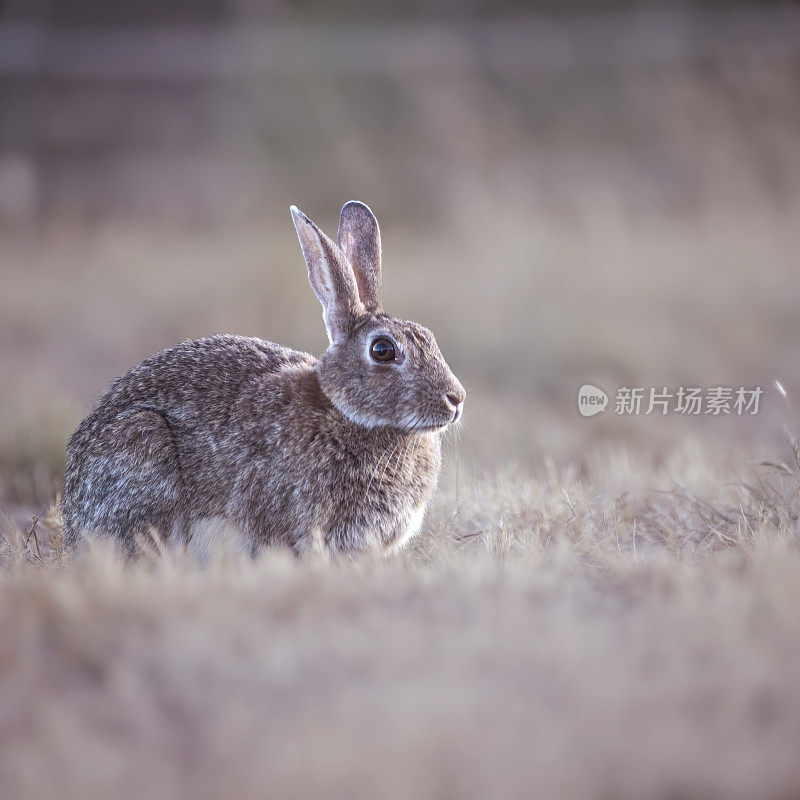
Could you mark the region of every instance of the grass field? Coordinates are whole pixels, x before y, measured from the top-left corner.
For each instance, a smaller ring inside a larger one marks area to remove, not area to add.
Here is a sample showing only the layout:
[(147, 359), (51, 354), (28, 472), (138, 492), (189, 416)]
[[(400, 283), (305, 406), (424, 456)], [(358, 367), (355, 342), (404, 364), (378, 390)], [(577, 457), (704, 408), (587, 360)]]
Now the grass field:
[(467, 479), (450, 474), (422, 535), (402, 557), (386, 561), (335, 562), (271, 552), (256, 561), (223, 559), (202, 570), (189, 561), (155, 552), (132, 565), (99, 547), (75, 562), (58, 548), (57, 519), (41, 519), (28, 545), (5, 543), (0, 578), (0, 693), (0, 797), (126, 797), (416, 796), (503, 797), (793, 797), (799, 790), (800, 553), (797, 546), (797, 464), (722, 464), (709, 448), (689, 439), (657, 455), (605, 449), (559, 469), (493, 471)]
[[(787, 798), (800, 793), (800, 658), (799, 470), (795, 445), (781, 430), (791, 411), (769, 383), (760, 415), (725, 419), (580, 417), (574, 407), (577, 385), (565, 369), (561, 390), (491, 392), (469, 381), (466, 421), (458, 439), (448, 440), (442, 485), (420, 536), (403, 555), (387, 561), (329, 561), (269, 551), (256, 561), (223, 559), (206, 568), (156, 551), (132, 564), (99, 547), (77, 560), (60, 549), (57, 513), (47, 510), (57, 488), (63, 437), (81, 409), (44, 390), (30, 394), (32, 407), (45, 410), (26, 421), (5, 465), (4, 539), (0, 540), (0, 798), (125, 798), (309, 796), (647, 798)], [(700, 347), (686, 358), (693, 370), (705, 356)], [(769, 302), (789, 306), (795, 299), (783, 295)]]

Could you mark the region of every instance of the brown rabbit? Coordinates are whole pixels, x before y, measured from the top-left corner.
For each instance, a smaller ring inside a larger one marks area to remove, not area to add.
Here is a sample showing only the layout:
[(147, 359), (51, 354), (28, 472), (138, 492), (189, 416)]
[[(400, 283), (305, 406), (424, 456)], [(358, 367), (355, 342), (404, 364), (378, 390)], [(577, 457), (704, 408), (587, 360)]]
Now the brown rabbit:
[(381, 296), (381, 246), (378, 222), (366, 204), (350, 201), (341, 211), (337, 245), (297, 208), (291, 210), (313, 288), (322, 305), (330, 346), (319, 359), (263, 340), (226, 335), (186, 342), (146, 360), (112, 384), (70, 438), (62, 507), (67, 544), (75, 545), (82, 534), (112, 536), (133, 554), (138, 536), (155, 529), (170, 546), (187, 547), (203, 558), (213, 545), (235, 546), (253, 554), (264, 544), (284, 543), (300, 555), (314, 542), (345, 554), (375, 547), (387, 552), (400, 547), (417, 532), (441, 470), (441, 432), (461, 417), (466, 392), (445, 362), (431, 332), (415, 323), (397, 320), (383, 312)]

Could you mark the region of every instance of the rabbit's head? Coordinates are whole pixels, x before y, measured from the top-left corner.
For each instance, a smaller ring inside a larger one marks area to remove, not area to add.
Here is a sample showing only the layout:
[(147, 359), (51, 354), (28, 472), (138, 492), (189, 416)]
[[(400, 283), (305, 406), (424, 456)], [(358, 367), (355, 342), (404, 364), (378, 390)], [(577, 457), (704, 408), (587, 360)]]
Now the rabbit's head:
[(351, 421), (369, 428), (387, 426), (416, 431), (439, 430), (460, 419), (466, 392), (446, 363), (431, 332), (418, 324), (393, 318), (383, 311), (381, 296), (381, 244), (378, 223), (370, 209), (361, 202), (349, 202), (342, 208), (338, 233), (338, 245), (326, 236), (313, 222), (293, 205), (291, 211), (307, 266), (310, 283), (321, 303), (330, 346), (320, 359), (318, 372), (321, 388), (335, 407)]

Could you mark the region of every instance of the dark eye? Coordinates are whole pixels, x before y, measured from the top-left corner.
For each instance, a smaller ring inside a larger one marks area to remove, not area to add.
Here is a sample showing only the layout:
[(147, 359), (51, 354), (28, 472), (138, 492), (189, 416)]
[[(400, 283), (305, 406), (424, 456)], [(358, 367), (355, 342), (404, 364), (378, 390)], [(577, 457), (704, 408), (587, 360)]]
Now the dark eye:
[(377, 337), (372, 343), (370, 349), (370, 355), (375, 361), (382, 362), (388, 362), (396, 360), (395, 345), (388, 337)]

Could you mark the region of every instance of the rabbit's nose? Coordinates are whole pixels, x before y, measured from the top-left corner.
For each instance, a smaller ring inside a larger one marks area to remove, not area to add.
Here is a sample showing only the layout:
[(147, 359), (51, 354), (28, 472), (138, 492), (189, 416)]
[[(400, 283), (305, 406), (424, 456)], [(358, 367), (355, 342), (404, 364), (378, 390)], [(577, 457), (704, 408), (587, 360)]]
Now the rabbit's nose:
[(465, 397), (465, 392), (450, 391), (445, 393), (445, 398), (449, 404), (456, 408), (464, 401)]

